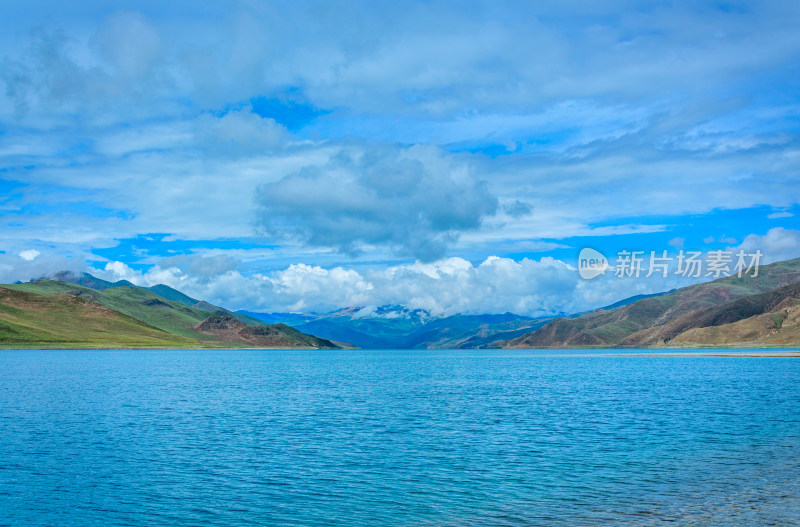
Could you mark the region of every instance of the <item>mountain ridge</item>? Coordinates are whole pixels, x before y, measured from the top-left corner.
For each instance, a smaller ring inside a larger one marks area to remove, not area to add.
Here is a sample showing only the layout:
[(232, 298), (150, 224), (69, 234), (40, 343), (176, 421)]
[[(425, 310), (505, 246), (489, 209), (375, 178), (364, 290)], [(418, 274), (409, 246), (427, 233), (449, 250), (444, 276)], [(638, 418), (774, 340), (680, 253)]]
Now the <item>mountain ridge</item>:
[(244, 312), (253, 317), (272, 322), (282, 322), (304, 332), (340, 342), (347, 342), (362, 348), (389, 349), (425, 349), (436, 348), (459, 349), (482, 348), (501, 338), (511, 338), (532, 330), (554, 317), (529, 317), (512, 313), (467, 315), (461, 314), (437, 317), (422, 309), (410, 309), (401, 305), (391, 304), (372, 308), (362, 306), (338, 309), (328, 313), (261, 313), (249, 311)]
[(158, 284), (148, 287), (136, 285), (127, 280), (120, 280), (116, 282), (111, 282), (97, 277), (87, 272), (77, 273), (70, 271), (60, 271), (31, 282), (46, 280), (70, 283), (95, 290), (103, 290), (121, 287), (131, 287), (150, 291), (168, 300), (182, 304), (192, 308), (211, 313), (220, 310), (225, 311), (246, 324), (261, 324), (262, 321), (244, 314), (231, 311), (219, 306), (214, 305), (202, 300), (195, 299), (176, 289), (164, 284)]
[[(578, 317), (559, 318), (530, 333), (505, 342), (497, 342), (498, 346), (512, 348), (558, 347), (597, 347), (665, 345), (664, 339), (659, 343), (645, 339), (645, 335), (653, 335), (658, 332), (654, 328), (661, 327), (679, 317), (691, 313), (696, 317), (715, 306), (740, 299), (773, 291), (800, 281), (800, 258), (775, 263), (761, 267), (758, 276), (731, 276), (679, 289), (667, 294), (645, 298), (613, 309), (590, 312)], [(643, 332), (637, 337), (631, 336)]]
[[(96, 304), (144, 325), (133, 328), (115, 320), (114, 324), (146, 342), (173, 342), (163, 334), (151, 335), (147, 331), (158, 330), (196, 346), (303, 347), (333, 349), (342, 346), (381, 349), (442, 349), (560, 347), (639, 347), (741, 345), (800, 344), (800, 263), (800, 258), (762, 266), (758, 276), (727, 277), (661, 293), (633, 296), (595, 310), (575, 314), (534, 317), (512, 314), (460, 314), (434, 317), (429, 311), (392, 304), (377, 307), (363, 306), (341, 308), (329, 313), (262, 313), (247, 311), (233, 312), (187, 295), (162, 283), (144, 288), (123, 280), (111, 282), (90, 275), (64, 272), (53, 275), (70, 281), (40, 280), (0, 287), (28, 294), (51, 296), (55, 311), (67, 313), (76, 299), (90, 303), (83, 308), (89, 314), (91, 305)], [(3, 317), (0, 308), (0, 340), (10, 341), (27, 331), (11, 316)], [(47, 339), (55, 338), (45, 328), (31, 320), (31, 328), (39, 328)]]

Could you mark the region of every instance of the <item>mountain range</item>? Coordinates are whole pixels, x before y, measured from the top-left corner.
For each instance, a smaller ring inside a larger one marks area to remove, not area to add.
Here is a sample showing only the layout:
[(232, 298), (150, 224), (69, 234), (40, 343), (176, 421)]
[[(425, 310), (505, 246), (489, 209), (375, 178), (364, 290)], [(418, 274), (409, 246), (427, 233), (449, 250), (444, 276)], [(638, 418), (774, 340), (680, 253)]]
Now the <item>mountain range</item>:
[(245, 311), (239, 313), (270, 322), (282, 322), (299, 330), (333, 340), (350, 343), (356, 347), (375, 349), (452, 349), (483, 348), (500, 339), (511, 339), (528, 333), (554, 319), (554, 316), (534, 318), (509, 313), (501, 314), (455, 315), (437, 318), (424, 310), (411, 310), (399, 305), (388, 305), (372, 309), (362, 307), (348, 308), (325, 314), (301, 314), (261, 313)]
[(164, 284), (140, 288), (128, 281), (109, 282), (88, 274), (63, 272), (34, 281), (0, 286), (0, 347), (230, 347), (334, 349), (344, 347), (379, 349), (552, 348), (613, 347), (800, 346), (800, 258), (760, 267), (757, 276), (728, 277), (654, 295), (638, 295), (590, 312), (543, 317), (529, 317), (513, 314), (463, 314), (438, 317), (425, 310), (412, 310), (400, 305), (343, 308), (330, 313), (263, 313), (247, 311), (234, 312), (191, 297)]

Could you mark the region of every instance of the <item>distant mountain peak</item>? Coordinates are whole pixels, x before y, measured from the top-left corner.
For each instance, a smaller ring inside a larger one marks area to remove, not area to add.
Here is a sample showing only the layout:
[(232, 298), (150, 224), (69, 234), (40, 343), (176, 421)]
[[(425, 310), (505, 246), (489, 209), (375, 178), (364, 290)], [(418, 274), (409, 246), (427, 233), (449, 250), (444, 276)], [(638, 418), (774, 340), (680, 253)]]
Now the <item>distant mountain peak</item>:
[(344, 309), (337, 312), (343, 314), (348, 313), (354, 318), (358, 318), (407, 319), (423, 321), (438, 318), (431, 315), (429, 311), (422, 309), (411, 309), (399, 304), (389, 304), (378, 306), (362, 306)]
[(46, 275), (38, 280), (48, 280), (64, 282), (82, 286), (90, 289), (101, 290), (116, 287), (138, 287), (126, 280), (120, 280), (116, 282), (111, 282), (94, 276), (86, 272), (80, 273), (72, 271), (66, 270)]

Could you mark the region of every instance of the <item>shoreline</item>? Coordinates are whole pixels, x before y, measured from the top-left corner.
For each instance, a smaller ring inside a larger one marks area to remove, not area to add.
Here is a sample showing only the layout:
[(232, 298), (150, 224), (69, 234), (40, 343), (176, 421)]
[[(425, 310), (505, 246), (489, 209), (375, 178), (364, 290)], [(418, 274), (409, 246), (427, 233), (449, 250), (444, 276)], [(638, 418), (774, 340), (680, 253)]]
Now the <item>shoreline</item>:
[(106, 347), (62, 347), (58, 346), (46, 347), (0, 347), (0, 353), (4, 351), (123, 351), (168, 351), (172, 350), (201, 351), (243, 351), (248, 350), (322, 351), (326, 352), (343, 351), (440, 351), (463, 352), (486, 351), (492, 352), (515, 351), (574, 352), (578, 355), (587, 355), (610, 357), (742, 357), (765, 358), (800, 358), (800, 348), (767, 349), (727, 348), (673, 348), (673, 352), (662, 348), (627, 348), (630, 352), (625, 352), (626, 348), (515, 348), (451, 349), (447, 348), (425, 349), (377, 349), (345, 348), (335, 349), (303, 347), (149, 347), (110, 346)]
[(800, 350), (792, 351), (743, 351), (739, 352), (729, 351), (691, 351), (683, 353), (669, 352), (657, 352), (625, 353), (603, 354), (604, 356), (623, 357), (621, 356), (632, 357), (741, 357), (782, 358), (800, 358)]

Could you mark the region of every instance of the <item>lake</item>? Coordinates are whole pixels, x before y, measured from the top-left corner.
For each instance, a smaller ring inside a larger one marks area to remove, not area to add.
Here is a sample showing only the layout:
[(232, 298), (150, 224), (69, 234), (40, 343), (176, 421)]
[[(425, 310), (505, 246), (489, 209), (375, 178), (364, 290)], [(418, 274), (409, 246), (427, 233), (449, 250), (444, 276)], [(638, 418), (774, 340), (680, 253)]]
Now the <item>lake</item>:
[(605, 356), (606, 352), (522, 351), (304, 351), (246, 350), (224, 351), (0, 351), (0, 525), (415, 526), (798, 525), (800, 517), (800, 360), (791, 358)]

